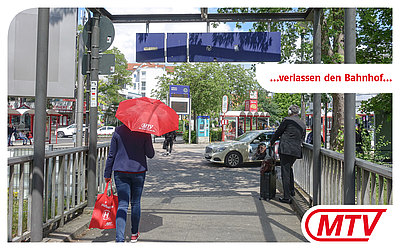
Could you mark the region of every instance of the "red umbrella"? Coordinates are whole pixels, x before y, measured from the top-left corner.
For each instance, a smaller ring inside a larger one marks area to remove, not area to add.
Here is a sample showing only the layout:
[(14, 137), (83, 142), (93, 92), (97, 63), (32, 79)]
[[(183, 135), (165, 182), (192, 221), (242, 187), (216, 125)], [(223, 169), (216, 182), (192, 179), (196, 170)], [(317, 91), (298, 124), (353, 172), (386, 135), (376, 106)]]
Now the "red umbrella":
[(120, 103), (115, 116), (131, 130), (141, 132), (157, 135), (155, 136), (160, 136), (171, 131), (178, 130), (179, 126), (178, 116), (176, 112), (165, 104), (158, 100), (145, 97), (140, 97), (142, 98), (131, 99), (123, 101)]

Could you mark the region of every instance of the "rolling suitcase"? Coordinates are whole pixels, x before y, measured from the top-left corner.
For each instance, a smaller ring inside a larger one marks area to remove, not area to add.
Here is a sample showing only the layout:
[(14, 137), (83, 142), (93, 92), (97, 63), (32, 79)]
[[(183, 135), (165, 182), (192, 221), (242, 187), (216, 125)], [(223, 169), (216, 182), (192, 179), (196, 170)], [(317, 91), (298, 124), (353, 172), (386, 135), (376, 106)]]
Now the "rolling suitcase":
[(275, 197), (276, 191), (276, 172), (275, 167), (276, 163), (274, 151), (273, 152), (272, 147), (268, 147), (266, 151), (268, 151), (267, 152), (266, 156), (261, 165), (260, 174), (260, 197), (259, 199), (269, 200)]
[(260, 197), (259, 199), (269, 200), (275, 197), (276, 191), (276, 170), (273, 170), (273, 171), (262, 173), (260, 175)]

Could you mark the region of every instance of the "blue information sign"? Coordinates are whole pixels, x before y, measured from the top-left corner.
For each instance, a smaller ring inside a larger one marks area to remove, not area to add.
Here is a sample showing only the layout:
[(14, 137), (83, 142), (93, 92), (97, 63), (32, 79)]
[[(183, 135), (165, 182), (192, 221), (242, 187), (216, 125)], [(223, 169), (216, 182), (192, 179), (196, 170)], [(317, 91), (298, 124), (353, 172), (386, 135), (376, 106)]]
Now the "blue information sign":
[(164, 45), (165, 37), (165, 33), (136, 33), (136, 62), (165, 62), (165, 55), (164, 51), (165, 47)]
[(211, 62), (215, 61), (220, 62), (279, 62), (281, 59), (281, 53), (280, 32), (229, 32), (225, 33), (189, 33), (189, 62)]
[(187, 62), (187, 33), (168, 33), (167, 36), (167, 62)]
[(190, 98), (190, 88), (189, 86), (181, 85), (171, 85), (169, 86), (170, 90), (170, 97), (177, 97), (186, 98)]
[[(280, 32), (228, 32), (224, 33), (189, 33), (189, 39), (187, 33), (167, 33), (166, 48), (167, 62), (187, 62), (187, 42), (189, 45), (189, 62), (279, 62), (281, 59), (281, 37)], [(136, 40), (136, 62), (165, 62), (165, 33), (137, 33)]]

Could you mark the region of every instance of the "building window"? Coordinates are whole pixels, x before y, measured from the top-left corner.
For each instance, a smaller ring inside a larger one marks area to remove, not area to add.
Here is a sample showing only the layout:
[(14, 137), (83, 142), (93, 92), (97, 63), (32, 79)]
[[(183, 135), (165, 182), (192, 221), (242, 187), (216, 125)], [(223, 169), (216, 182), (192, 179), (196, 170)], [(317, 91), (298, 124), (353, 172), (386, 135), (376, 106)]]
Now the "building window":
[(145, 77), (146, 75), (146, 71), (141, 71), (141, 76)]
[(141, 93), (142, 97), (145, 97), (145, 92), (143, 92)]
[(141, 89), (142, 91), (146, 91), (146, 83), (147, 82), (143, 81), (141, 83)]
[(133, 90), (136, 90), (136, 82), (134, 82), (133, 85)]

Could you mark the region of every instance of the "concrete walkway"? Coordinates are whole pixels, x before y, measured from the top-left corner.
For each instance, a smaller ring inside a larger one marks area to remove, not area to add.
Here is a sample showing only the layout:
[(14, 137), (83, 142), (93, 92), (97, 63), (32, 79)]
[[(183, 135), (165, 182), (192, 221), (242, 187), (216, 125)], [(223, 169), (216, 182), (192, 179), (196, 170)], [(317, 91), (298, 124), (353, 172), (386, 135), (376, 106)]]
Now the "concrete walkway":
[[(280, 203), (277, 198), (281, 195), (278, 189), (276, 198), (269, 201), (259, 200), (259, 167), (253, 165), (236, 168), (228, 168), (221, 165), (212, 164), (203, 159), (204, 145), (198, 145), (176, 144), (172, 155), (167, 157), (162, 155), (161, 143), (155, 143), (156, 155), (153, 159), (149, 160), (149, 170), (146, 177), (145, 191), (142, 197), (142, 215), (139, 231), (142, 233), (138, 243), (144, 244), (148, 242), (306, 242), (301, 231), (301, 225), (299, 217), (293, 209), (291, 205)], [(50, 235), (43, 240), (47, 242), (58, 242), (62, 241), (79, 242), (115, 242), (115, 229), (107, 230), (87, 229), (91, 216), (91, 210), (86, 210), (82, 215)], [(128, 218), (126, 234), (126, 240), (130, 237), (130, 223)]]

